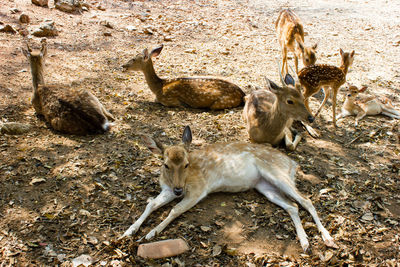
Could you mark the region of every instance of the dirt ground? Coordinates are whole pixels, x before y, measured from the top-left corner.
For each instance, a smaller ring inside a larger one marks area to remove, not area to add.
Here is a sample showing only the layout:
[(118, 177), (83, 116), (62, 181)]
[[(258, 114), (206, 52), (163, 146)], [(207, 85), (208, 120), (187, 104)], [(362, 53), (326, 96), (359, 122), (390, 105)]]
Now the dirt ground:
[[(88, 1), (92, 8), (81, 14), (69, 14), (56, 10), (52, 0), (49, 8), (38, 7), (24, 0), (5, 0), (0, 2), (0, 22), (19, 28), (19, 13), (12, 14), (11, 9), (16, 8), (30, 16), (27, 29), (31, 31), (47, 19), (52, 19), (60, 32), (58, 36), (49, 38), (45, 82), (69, 84), (92, 91), (117, 119), (111, 132), (104, 135), (79, 137), (60, 134), (51, 130), (35, 113), (30, 103), (32, 91), (30, 70), (26, 59), (20, 51), (24, 39), (18, 34), (0, 33), (0, 119), (4, 122), (24, 122), (33, 125), (32, 131), (23, 135), (0, 135), (0, 266), (70, 266), (72, 259), (84, 254), (92, 256), (96, 266), (273, 266), (309, 266), (324, 265), (357, 266), (399, 266), (400, 239), (400, 166), (399, 121), (380, 116), (365, 118), (356, 129), (353, 116), (341, 121), (336, 132), (332, 127), (330, 102), (313, 125), (321, 132), (321, 138), (315, 139), (305, 133), (297, 151), (288, 154), (299, 163), (302, 169), (297, 181), (300, 191), (311, 198), (325, 226), (331, 233), (340, 248), (332, 249), (325, 247), (309, 214), (301, 208), (300, 215), (310, 240), (310, 251), (303, 254), (289, 215), (254, 191), (235, 194), (221, 193), (213, 194), (174, 221), (155, 240), (184, 237), (192, 251), (176, 257), (150, 261), (136, 257), (137, 241), (166, 217), (173, 204), (162, 208), (150, 216), (136, 235), (121, 241), (115, 241), (143, 211), (148, 198), (156, 196), (159, 191), (158, 179), (161, 162), (146, 149), (139, 138), (140, 133), (152, 134), (167, 144), (178, 142), (185, 124), (192, 127), (196, 149), (210, 143), (228, 141), (249, 141), (241, 116), (242, 108), (216, 112), (178, 108), (167, 108), (157, 104), (141, 73), (122, 73), (119, 66), (145, 48), (152, 49), (163, 42), (165, 50), (154, 60), (157, 73), (163, 77), (202, 75), (220, 76), (236, 83), (248, 93), (254, 86), (265, 87), (264, 76), (279, 82), (276, 60), (281, 55), (274, 29), (274, 21), (282, 7), (290, 7), (303, 19), (307, 44), (318, 43), (318, 63), (339, 64), (339, 49), (356, 51), (354, 63), (347, 77), (348, 82), (358, 85), (368, 85), (370, 94), (389, 97), (400, 110), (400, 2), (347, 0), (329, 1), (263, 1), (259, 0), (139, 1)], [(322, 93), (311, 99), (311, 107), (315, 110), (322, 99)], [(32, 46), (39, 47), (39, 38), (33, 37)], [(343, 88), (338, 97), (340, 106), (344, 97)], [(103, 10), (97, 8), (100, 2)]]

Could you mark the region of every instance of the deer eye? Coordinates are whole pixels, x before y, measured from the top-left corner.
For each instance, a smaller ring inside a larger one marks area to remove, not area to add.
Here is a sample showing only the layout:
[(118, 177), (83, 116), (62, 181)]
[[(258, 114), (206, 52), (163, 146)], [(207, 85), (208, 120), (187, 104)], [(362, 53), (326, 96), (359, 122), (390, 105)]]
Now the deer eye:
[(189, 165), (189, 163), (188, 163), (184, 166), (185, 170)]
[(287, 104), (291, 105), (295, 103), (291, 100), (287, 100)]
[(166, 164), (164, 164), (164, 167), (167, 169), (169, 169), (169, 166)]

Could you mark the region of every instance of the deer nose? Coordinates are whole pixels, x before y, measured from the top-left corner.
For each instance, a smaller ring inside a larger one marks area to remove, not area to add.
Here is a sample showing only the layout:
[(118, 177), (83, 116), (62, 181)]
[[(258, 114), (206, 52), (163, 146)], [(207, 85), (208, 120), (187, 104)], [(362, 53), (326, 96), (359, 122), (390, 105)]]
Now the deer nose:
[(173, 190), (175, 195), (178, 196), (182, 195), (183, 189), (181, 188), (174, 188)]
[(313, 123), (314, 119), (314, 117), (310, 115), (308, 117), (308, 121), (311, 123)]

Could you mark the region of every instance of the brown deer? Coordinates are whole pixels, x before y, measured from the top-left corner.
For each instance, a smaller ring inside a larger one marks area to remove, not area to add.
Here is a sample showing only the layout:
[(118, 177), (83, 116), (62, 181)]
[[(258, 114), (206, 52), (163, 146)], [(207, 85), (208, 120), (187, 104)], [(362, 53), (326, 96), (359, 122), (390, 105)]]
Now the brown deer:
[(300, 19), (291, 9), (285, 9), (280, 12), (277, 20), (276, 21), (275, 26), (277, 33), (277, 37), (281, 47), (282, 57), (282, 68), (281, 72), (284, 73), (284, 68), (288, 74), (288, 69), (287, 56), (288, 50), (294, 54), (296, 73), (298, 72), (298, 58), (302, 58), (304, 66), (314, 65), (316, 61), (316, 55), (317, 43), (310, 47), (305, 46), (304, 41), (304, 31), (302, 23)]
[(112, 115), (108, 112), (93, 94), (83, 89), (76, 89), (63, 85), (49, 85), (44, 83), (44, 70), (45, 58), (47, 54), (47, 42), (44, 37), (41, 42), (41, 47), (40, 51), (33, 51), (27, 43), (27, 49), (22, 48), (22, 52), (27, 58), (30, 64), (33, 84), (33, 91), (32, 104), (35, 110), (38, 115), (43, 115), (45, 119), (54, 129), (63, 133), (81, 135), (101, 133), (109, 130), (112, 124), (108, 121), (114, 119)]
[(152, 57), (158, 56), (161, 53), (163, 46), (154, 49), (149, 53), (147, 49), (142, 52), (122, 66), (124, 71), (131, 70), (143, 72), (148, 85), (150, 89), (155, 95), (157, 101), (163, 105), (170, 107), (177, 107), (188, 106), (194, 108), (208, 108), (212, 110), (216, 110), (232, 108), (242, 105), (244, 100), (243, 99), (245, 95), (241, 88), (230, 82), (222, 79), (210, 77), (192, 77), (186, 78), (164, 79), (157, 76), (153, 66)]
[(269, 91), (265, 90), (254, 91), (245, 97), (246, 101), (243, 113), (243, 118), (246, 124), (248, 133), (251, 141), (258, 143), (269, 143), (273, 145), (277, 145), (283, 141), (287, 149), (294, 151), (301, 139), (301, 135), (297, 133), (293, 141), (291, 125), (294, 120), (307, 121), (311, 123), (315, 120), (304, 104), (304, 99), (299, 84), (295, 85), (295, 81), (290, 74), (286, 74), (285, 79), (283, 79), (282, 74), (279, 72), (282, 84), (282, 88), (266, 78), (268, 85)]
[(313, 65), (303, 68), (298, 74), (299, 81), (304, 89), (304, 102), (307, 109), (311, 112), (309, 105), (309, 98), (323, 88), (325, 95), (323, 100), (314, 116), (317, 117), (332, 91), (332, 102), (333, 124), (336, 129), (336, 101), (339, 88), (345, 83), (348, 70), (353, 63), (355, 51), (354, 50), (350, 53), (346, 53), (340, 48), (341, 62), (340, 68), (332, 65), (320, 64)]
[(359, 121), (366, 116), (373, 115), (377, 115), (382, 114), (396, 119), (400, 119), (400, 111), (396, 110), (390, 100), (387, 98), (378, 99), (377, 97), (373, 96), (361, 96), (358, 94), (365, 92), (368, 86), (364, 86), (360, 89), (353, 85), (350, 85), (347, 90), (345, 101), (341, 109), (341, 113), (338, 115), (337, 119), (343, 118), (347, 116), (356, 116), (354, 125), (357, 126)]
[(297, 201), (310, 213), (316, 224), (326, 245), (332, 247), (336, 247), (333, 239), (322, 224), (310, 199), (306, 198), (300, 194), (295, 185), (295, 177), (297, 164), (285, 154), (273, 148), (259, 144), (251, 144), (243, 142), (212, 144), (203, 149), (190, 152), (189, 147), (192, 140), (192, 134), (190, 128), (186, 125), (182, 138), (183, 144), (170, 146), (166, 148), (158, 142), (146, 136), (144, 140), (149, 149), (154, 153), (163, 155), (164, 160), (160, 177), (161, 193), (154, 199), (150, 200), (143, 214), (129, 228), (121, 237), (130, 236), (135, 233), (150, 214), (157, 209), (177, 198), (183, 197), (181, 201), (173, 207), (166, 219), (148, 233), (145, 237), (147, 241), (165, 229), (167, 225), (180, 215), (194, 206), (209, 194), (213, 192), (240, 192), (254, 188), (274, 203), (287, 211), (292, 219), (302, 248), (306, 251), (309, 245), (306, 234), (300, 220), (297, 206), (291, 199)]

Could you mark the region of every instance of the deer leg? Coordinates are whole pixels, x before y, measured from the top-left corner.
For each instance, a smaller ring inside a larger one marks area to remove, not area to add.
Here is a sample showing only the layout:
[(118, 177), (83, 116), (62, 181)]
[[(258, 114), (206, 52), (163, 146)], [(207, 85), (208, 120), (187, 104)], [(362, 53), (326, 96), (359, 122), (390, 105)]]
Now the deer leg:
[(324, 98), (322, 103), (320, 105), (317, 111), (314, 116), (315, 117), (317, 117), (319, 114), (322, 108), (326, 102), (330, 95), (330, 88), (328, 87), (323, 87), (324, 94)]
[(281, 72), (283, 76), (284, 70), (286, 67), (286, 74), (288, 70), (287, 63), (287, 48), (288, 47), (284, 46), (282, 48), (282, 67)]
[(296, 74), (298, 73), (298, 56), (295, 52), (294, 55), (295, 64)]
[(392, 118), (399, 119), (400, 119), (400, 115), (397, 115), (388, 111), (382, 111), (382, 114), (388, 116)]
[(295, 138), (293, 141), (293, 135), (291, 129), (287, 128), (285, 130), (285, 147), (291, 151), (294, 151), (296, 148), (302, 137), (300, 133), (295, 134)]
[(302, 124), (306, 129), (309, 134), (314, 138), (319, 138), (321, 135), (319, 131), (313, 128), (313, 127), (306, 123), (302, 122), (301, 122)]
[(338, 89), (340, 88), (333, 88), (332, 103), (333, 122), (334, 128), (336, 128), (337, 127), (336, 122), (336, 105)]
[(198, 197), (188, 195), (183, 198), (170, 212), (166, 219), (153, 229), (146, 235), (145, 239), (148, 240), (152, 238), (157, 234), (164, 230), (166, 226), (170, 223), (176, 218), (197, 204), (200, 200), (204, 198), (207, 194), (205, 192), (200, 196), (196, 196)]
[(296, 231), (298, 237), (301, 245), (304, 251), (308, 250), (309, 244), (308, 239), (301, 222), (298, 212), (298, 208), (296, 204), (280, 193), (278, 189), (264, 180), (262, 179), (255, 187), (257, 191), (258, 191), (266, 197), (273, 203), (279, 206), (288, 212), (294, 224)]
[(170, 202), (174, 199), (176, 198), (176, 196), (171, 189), (166, 187), (161, 192), (156, 198), (151, 200), (147, 205), (145, 210), (138, 220), (133, 224), (129, 227), (129, 229), (119, 238), (122, 238), (127, 236), (131, 236), (132, 234), (136, 233), (142, 224), (151, 213), (155, 210), (161, 207)]
[(314, 222), (316, 223), (317, 227), (321, 234), (325, 244), (330, 247), (334, 247), (337, 248), (337, 246), (334, 242), (333, 238), (331, 237), (329, 233), (326, 229), (322, 224), (314, 206), (313, 205), (310, 199), (303, 197), (298, 191), (295, 187), (295, 186), (289, 183), (285, 183), (281, 184), (277, 183), (277, 187), (281, 190), (287, 195), (294, 199), (296, 201), (302, 206), (310, 213), (313, 218)]
[(365, 110), (361, 110), (357, 115), (355, 119), (355, 124), (353, 125), (357, 127), (358, 125), (358, 121), (365, 117), (367, 114)]

